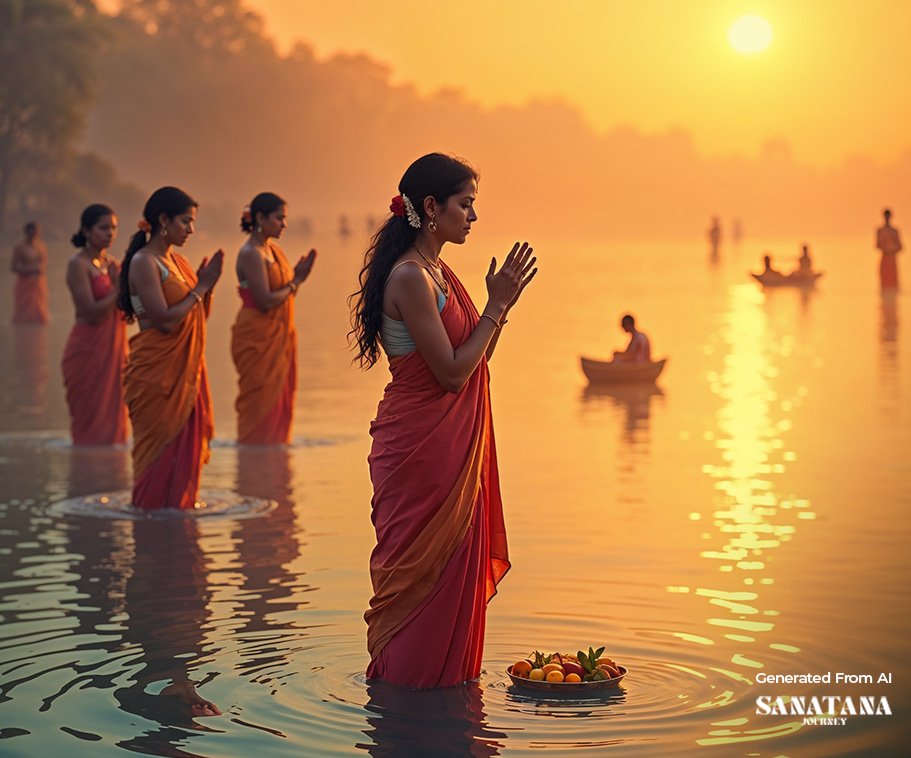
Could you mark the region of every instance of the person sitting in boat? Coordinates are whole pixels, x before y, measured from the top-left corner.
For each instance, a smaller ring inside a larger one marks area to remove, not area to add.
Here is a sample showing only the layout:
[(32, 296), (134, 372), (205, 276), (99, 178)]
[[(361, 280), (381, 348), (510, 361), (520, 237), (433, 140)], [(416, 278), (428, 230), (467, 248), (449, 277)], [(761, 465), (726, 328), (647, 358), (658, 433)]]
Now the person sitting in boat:
[(770, 275), (771, 276), (784, 276), (781, 272), (773, 268), (771, 264), (771, 258), (767, 253), (763, 258), (764, 269), (760, 276)]
[(630, 334), (630, 343), (625, 351), (614, 351), (613, 356), (613, 361), (634, 362), (650, 362), (651, 358), (650, 353), (650, 343), (646, 334), (636, 329), (634, 317), (629, 314), (625, 314), (621, 320), (621, 326), (624, 331)]
[(812, 260), (808, 251), (808, 247), (805, 243), (802, 247), (802, 254), (798, 261), (799, 266), (797, 270), (792, 273), (791, 276), (799, 278), (809, 278), (813, 275), (812, 264)]

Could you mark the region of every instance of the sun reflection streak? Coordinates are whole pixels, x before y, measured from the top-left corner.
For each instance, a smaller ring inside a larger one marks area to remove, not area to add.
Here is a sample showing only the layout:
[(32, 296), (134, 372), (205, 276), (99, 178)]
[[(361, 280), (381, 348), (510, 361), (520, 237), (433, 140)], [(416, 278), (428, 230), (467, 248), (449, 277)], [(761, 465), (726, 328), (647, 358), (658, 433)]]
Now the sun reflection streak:
[[(706, 549), (700, 552), (700, 557), (715, 564), (719, 572), (741, 583), (742, 589), (668, 586), (667, 591), (707, 598), (712, 607), (724, 608), (729, 614), (706, 619), (709, 629), (718, 628), (722, 639), (743, 646), (730, 656), (731, 669), (712, 669), (742, 684), (752, 685), (754, 673), (766, 665), (759, 654), (761, 650), (792, 654), (800, 652), (796, 646), (768, 641), (780, 611), (764, 606), (761, 589), (776, 583), (769, 573), (769, 554), (794, 537), (797, 523), (815, 518), (808, 501), (780, 491), (779, 477), (798, 456), (787, 448), (786, 436), (794, 426), (788, 416), (808, 395), (805, 385), (788, 390), (783, 386), (779, 365), (794, 349), (794, 336), (772, 334), (762, 293), (749, 286), (736, 285), (729, 288), (729, 302), (717, 343), (709, 353), (722, 356), (721, 367), (706, 375), (710, 389), (721, 401), (713, 428), (705, 431), (702, 438), (713, 443), (719, 458), (703, 465), (702, 472), (713, 480), (715, 492), (709, 513), (689, 513), (688, 520), (705, 522)], [(696, 742), (701, 745), (732, 743), (773, 738), (800, 728), (800, 724), (789, 724), (770, 729), (721, 729)], [(742, 726), (720, 721), (714, 726)], [(713, 700), (702, 707), (717, 705)]]

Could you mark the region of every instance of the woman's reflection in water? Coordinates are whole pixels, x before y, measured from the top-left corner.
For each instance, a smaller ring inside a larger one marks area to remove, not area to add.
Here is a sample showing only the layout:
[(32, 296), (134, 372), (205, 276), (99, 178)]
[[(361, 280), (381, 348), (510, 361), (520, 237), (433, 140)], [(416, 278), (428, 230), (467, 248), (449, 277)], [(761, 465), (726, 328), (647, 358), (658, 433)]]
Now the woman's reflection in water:
[(428, 757), (436, 758), (468, 756), (472, 758), (485, 758), (499, 755), (506, 735), (492, 730), (487, 726), (481, 687), (475, 681), (459, 686), (435, 689), (419, 690), (402, 687), (373, 679), (367, 684), (368, 703), (366, 704), (368, 728), (363, 732), (372, 742), (356, 744), (357, 748), (368, 752), (373, 758)]
[(257, 681), (274, 681), (267, 671), (273, 671), (276, 677), (288, 671), (293, 642), (301, 633), (288, 631), (299, 627), (290, 621), (284, 622), (278, 620), (283, 616), (295, 618), (291, 612), (306, 604), (306, 600), (294, 595), (313, 588), (300, 584), (299, 575), (288, 569), (300, 555), (298, 535), (301, 530), (295, 522), (294, 502), (292, 498), (291, 471), (288, 448), (281, 446), (239, 446), (238, 454), (237, 493), (276, 501), (277, 507), (263, 517), (237, 520), (231, 533), (237, 556), (236, 570), (242, 575), (242, 584), (237, 588), (234, 600), (238, 605), (233, 616), (241, 623), (236, 633), (244, 635), (239, 652), (243, 660), (241, 667), (248, 677), (257, 677)]
[[(220, 715), (220, 708), (197, 692), (197, 687), (215, 677), (211, 673), (202, 683), (194, 681), (191, 674), (208, 660), (204, 654), (204, 639), (208, 619), (207, 610), (210, 594), (205, 557), (199, 543), (199, 526), (194, 517), (180, 514), (146, 517), (133, 521), (133, 559), (124, 569), (130, 574), (125, 585), (124, 605), (126, 614), (122, 645), (137, 652), (131, 662), (130, 686), (119, 688), (114, 694), (123, 710), (158, 722), (165, 726), (199, 728), (193, 721), (195, 717)], [(157, 750), (171, 743), (179, 731), (164, 729), (155, 734), (146, 734), (120, 746)]]
[(897, 294), (893, 291), (887, 291), (881, 295), (881, 320), (880, 339), (884, 348), (892, 344), (897, 343), (898, 337), (899, 320), (898, 315), (898, 301)]
[(48, 328), (42, 325), (16, 327), (13, 336), (13, 356), (9, 356), (12, 364), (12, 398), (13, 412), (18, 415), (39, 416), (45, 411), (47, 402), (48, 370)]

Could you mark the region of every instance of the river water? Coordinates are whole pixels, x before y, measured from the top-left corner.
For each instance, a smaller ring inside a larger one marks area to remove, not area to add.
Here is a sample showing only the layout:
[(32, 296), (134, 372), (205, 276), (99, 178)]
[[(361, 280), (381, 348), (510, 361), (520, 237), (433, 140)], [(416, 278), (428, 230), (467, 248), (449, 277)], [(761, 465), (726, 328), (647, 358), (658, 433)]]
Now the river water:
[[(0, 754), (109, 756), (124, 751), (173, 756), (664, 755), (781, 756), (902, 755), (910, 692), (907, 607), (911, 429), (911, 297), (880, 298), (875, 258), (863, 239), (815, 241), (811, 250), (824, 276), (815, 292), (764, 291), (745, 274), (768, 248), (786, 269), (799, 250), (795, 241), (748, 241), (711, 266), (700, 244), (536, 241), (542, 269), (507, 325), (491, 366), (493, 404), (512, 569), (489, 608), (483, 675), (475, 685), (421, 693), (366, 682), (364, 610), (370, 595), (368, 559), (372, 544), (367, 428), (389, 373), (382, 365), (365, 374), (352, 367), (345, 342), (346, 304), (359, 262), (359, 241), (328, 241), (298, 299), (299, 385), (293, 446), (260, 450), (237, 448), (233, 414), (235, 375), (227, 345), (237, 303), (230, 265), (216, 295), (207, 350), (216, 411), (216, 439), (202, 494), (234, 507), (200, 518), (100, 517), (89, 501), (130, 487), (129, 450), (71, 448), (59, 365), (72, 314), (62, 277), (63, 248), (52, 244), (52, 324), (45, 328), (0, 326), (0, 515)], [(600, 645), (631, 672), (616, 691), (601, 699), (549, 698), (513, 689), (504, 669), (534, 649), (574, 651)], [(654, 386), (587, 389), (578, 356), (600, 357), (625, 344), (618, 319), (631, 310), (668, 366)], [(806, 725), (800, 715), (757, 714), (756, 698), (762, 696), (885, 696), (894, 715), (848, 717), (844, 725)], [(510, 244), (478, 227), (469, 245), (443, 254), (482, 305), (485, 264)], [(194, 719), (161, 689), (186, 677), (225, 712), (222, 717)], [(760, 684), (764, 674), (827, 674), (832, 684)], [(199, 235), (185, 251), (196, 262), (215, 245)], [(835, 683), (838, 674), (871, 675), (873, 684)], [(306, 248), (291, 230), (284, 245), (291, 255)]]

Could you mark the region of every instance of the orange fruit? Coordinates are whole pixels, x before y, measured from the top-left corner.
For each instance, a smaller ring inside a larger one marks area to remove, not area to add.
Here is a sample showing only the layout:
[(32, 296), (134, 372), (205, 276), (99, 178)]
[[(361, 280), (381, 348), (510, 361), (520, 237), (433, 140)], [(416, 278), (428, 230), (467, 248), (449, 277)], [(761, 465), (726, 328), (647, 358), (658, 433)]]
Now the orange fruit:
[(582, 680), (578, 674), (574, 673), (570, 673), (565, 677), (564, 681), (568, 683), (580, 683)]
[(596, 664), (598, 666), (606, 664), (616, 665), (613, 660), (608, 657), (602, 657), (597, 659)]
[(555, 669), (546, 674), (546, 682), (564, 682), (564, 676), (562, 671)]
[(527, 678), (533, 666), (526, 660), (520, 660), (513, 664), (512, 669), (512, 673), (516, 676)]
[(542, 667), (545, 674), (547, 674), (555, 671), (559, 672), (562, 676), (564, 672), (562, 665), (555, 663), (549, 663)]
[(530, 671), (528, 675), (528, 679), (533, 680), (541, 681), (545, 679), (545, 672), (541, 669), (535, 668)]

